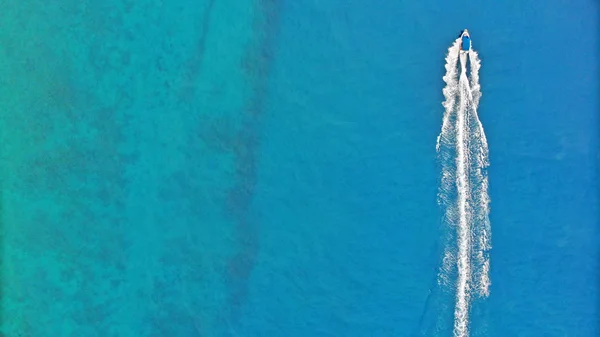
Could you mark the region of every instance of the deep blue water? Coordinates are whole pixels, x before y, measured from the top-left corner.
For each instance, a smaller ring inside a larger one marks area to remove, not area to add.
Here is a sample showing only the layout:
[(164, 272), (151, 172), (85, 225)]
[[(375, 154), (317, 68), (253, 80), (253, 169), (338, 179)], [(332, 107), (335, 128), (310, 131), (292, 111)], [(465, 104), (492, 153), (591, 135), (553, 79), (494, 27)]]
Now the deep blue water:
[(0, 152), (2, 156), (2, 332), (10, 336), (414, 336), (441, 321), (447, 329), (437, 335), (452, 336), (452, 298), (435, 289), (442, 252), (441, 210), (436, 200), (440, 175), (434, 146), (441, 127), (445, 52), (461, 30), (467, 27), (482, 61), (479, 115), (487, 135), (491, 165), (489, 169), (492, 236), (490, 297), (475, 303), (470, 327), (473, 336), (596, 336), (600, 334), (598, 169), (598, 3), (565, 1), (496, 3), (375, 1), (371, 2), (263, 1), (73, 2), (54, 4), (32, 1), (9, 1), (0, 16), (0, 86)]

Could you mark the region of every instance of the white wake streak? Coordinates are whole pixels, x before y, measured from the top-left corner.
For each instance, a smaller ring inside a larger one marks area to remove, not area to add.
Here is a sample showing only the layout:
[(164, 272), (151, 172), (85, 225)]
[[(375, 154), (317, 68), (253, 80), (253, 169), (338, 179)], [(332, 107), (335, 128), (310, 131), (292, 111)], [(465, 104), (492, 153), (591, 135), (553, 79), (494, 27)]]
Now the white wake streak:
[[(438, 201), (445, 209), (444, 222), (449, 223), (453, 223), (456, 218), (456, 210), (454, 206), (453, 194), (455, 183), (455, 166), (444, 164), (453, 160), (454, 155), (455, 127), (451, 121), (454, 116), (456, 100), (458, 90), (458, 80), (457, 76), (460, 39), (456, 39), (453, 44), (449, 47), (446, 58), (446, 73), (443, 79), (446, 83), (443, 92), (445, 99), (443, 105), (445, 109), (443, 119), (443, 123), (441, 132), (437, 139), (436, 149), (442, 163), (442, 178), (440, 189), (438, 196)], [(446, 286), (450, 284), (450, 275), (455, 264), (455, 255), (449, 244), (452, 237), (448, 237), (447, 240), (441, 272), (439, 276), (439, 281), (440, 285)]]
[(471, 71), (470, 75), (471, 83), (470, 89), (472, 106), (469, 110), (472, 127), (470, 145), (472, 156), (475, 160), (471, 168), (471, 178), (474, 197), (473, 217), (474, 227), (473, 225), (474, 260), (476, 273), (474, 282), (477, 290), (480, 296), (485, 297), (489, 296), (489, 288), (491, 284), (489, 277), (489, 251), (491, 248), (491, 228), (489, 220), (489, 203), (487, 169), (489, 165), (489, 153), (487, 141), (482, 124), (478, 118), (477, 109), (481, 94), (479, 80), (480, 61), (476, 52), (471, 49), (469, 56)]
[[(449, 286), (454, 283), (456, 303), (454, 313), (454, 336), (465, 337), (469, 335), (469, 316), (471, 301), (474, 294), (483, 297), (489, 296), (489, 251), (491, 247), (491, 231), (489, 219), (489, 205), (487, 171), (489, 165), (487, 140), (477, 113), (481, 93), (479, 81), (480, 61), (476, 52), (472, 50), (459, 56), (460, 37), (450, 46), (446, 60), (446, 75), (442, 78), (446, 83), (443, 93), (445, 98), (443, 105), (445, 109), (441, 133), (438, 137), (436, 147), (442, 166), (442, 175), (438, 201), (445, 210), (444, 223), (451, 229), (456, 229), (455, 234), (450, 234), (447, 238), (454, 238), (454, 243), (447, 241), (446, 250), (444, 254), (439, 280), (440, 286)], [(471, 71), (467, 76), (467, 57)], [(451, 280), (456, 274), (456, 284)]]
[(470, 225), (468, 215), (469, 192), (468, 173), (467, 169), (468, 159), (467, 155), (466, 114), (469, 87), (466, 72), (466, 55), (462, 55), (460, 60), (461, 62), (461, 71), (459, 83), (459, 106), (457, 112), (457, 138), (456, 142), (457, 154), (456, 162), (457, 170), (458, 209), (459, 216), (458, 231), (458, 259), (457, 263), (458, 271), (458, 277), (456, 299), (454, 335), (458, 336), (468, 336), (469, 290), (469, 283), (471, 271), (470, 254), (471, 241), (470, 234)]

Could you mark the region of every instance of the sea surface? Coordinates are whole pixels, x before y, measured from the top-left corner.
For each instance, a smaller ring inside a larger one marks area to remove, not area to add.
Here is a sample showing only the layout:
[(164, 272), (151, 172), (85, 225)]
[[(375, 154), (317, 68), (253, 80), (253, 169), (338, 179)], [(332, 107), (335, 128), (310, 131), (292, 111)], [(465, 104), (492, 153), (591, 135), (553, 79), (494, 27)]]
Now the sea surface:
[[(599, 89), (599, 1), (404, 1), (228, 0), (78, 1), (4, 0), (0, 13), (0, 143), (1, 333), (6, 337), (135, 336), (283, 336), (453, 336), (453, 287), (439, 291), (438, 275), (443, 255), (443, 210), (437, 200), (441, 174), (435, 144), (442, 125), (445, 53), (463, 28), (468, 28), (481, 61), (479, 117), (487, 135), (490, 156), (489, 187), (492, 242), (489, 297), (476, 303), (468, 328), (473, 336), (600, 336)], [(431, 330), (437, 324), (448, 328)]]

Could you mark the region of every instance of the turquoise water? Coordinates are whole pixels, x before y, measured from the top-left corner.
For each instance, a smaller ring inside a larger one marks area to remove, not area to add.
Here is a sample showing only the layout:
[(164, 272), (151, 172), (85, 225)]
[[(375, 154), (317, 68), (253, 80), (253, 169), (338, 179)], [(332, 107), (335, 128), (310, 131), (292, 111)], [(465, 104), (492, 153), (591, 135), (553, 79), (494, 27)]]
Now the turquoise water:
[(442, 123), (444, 54), (461, 29), (468, 28), (482, 60), (480, 118), (487, 133), (491, 165), (489, 169), (492, 235), (490, 298), (475, 304), (470, 324), (473, 336), (595, 336), (599, 334), (598, 119), (598, 2), (534, 1), (481, 4), (466, 2), (337, 2), (252, 0), (78, 2), (8, 1), (0, 15), (0, 127), (2, 166), (2, 332), (7, 336), (393, 336), (431, 335), (436, 321), (447, 327), (436, 335), (452, 336), (452, 298), (435, 286), (442, 253), (441, 210), (436, 201), (440, 175), (434, 146)]

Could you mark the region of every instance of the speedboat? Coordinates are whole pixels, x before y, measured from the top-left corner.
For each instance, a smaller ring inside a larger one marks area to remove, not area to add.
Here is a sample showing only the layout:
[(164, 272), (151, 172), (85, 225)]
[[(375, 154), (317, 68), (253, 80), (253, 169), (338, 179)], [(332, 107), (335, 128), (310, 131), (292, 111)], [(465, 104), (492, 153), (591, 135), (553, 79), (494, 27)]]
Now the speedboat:
[(467, 29), (464, 29), (461, 34), (460, 37), (461, 37), (461, 41), (460, 50), (466, 52), (470, 50), (471, 46), (471, 41), (470, 36)]

